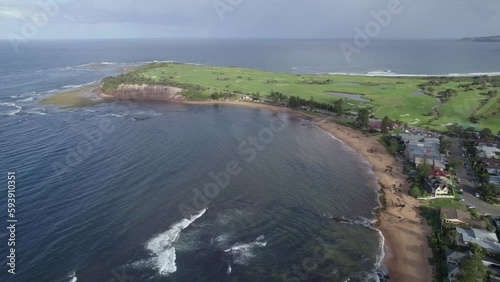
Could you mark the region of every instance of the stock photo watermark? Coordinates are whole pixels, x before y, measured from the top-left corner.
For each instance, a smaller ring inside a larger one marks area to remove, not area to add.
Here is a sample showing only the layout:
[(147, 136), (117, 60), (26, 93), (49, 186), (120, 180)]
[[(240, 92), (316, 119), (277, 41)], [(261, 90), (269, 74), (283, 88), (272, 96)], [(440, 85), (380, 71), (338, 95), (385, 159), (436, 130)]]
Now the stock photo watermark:
[(213, 1), (213, 6), (216, 13), (220, 20), (220, 21), (224, 21), (225, 19), (225, 14), (229, 12), (233, 12), (236, 8), (242, 4), (243, 0), (217, 0)]
[(373, 10), (370, 13), (372, 19), (365, 24), (363, 28), (358, 26), (354, 28), (355, 35), (352, 42), (348, 42), (344, 41), (340, 43), (340, 48), (344, 56), (349, 64), (352, 60), (352, 56), (360, 53), (371, 44), (372, 40), (378, 37), (384, 28), (388, 27), (392, 23), (394, 16), (398, 15), (404, 11), (404, 7), (400, 0), (389, 0), (385, 9), (377, 11)]
[(44, 0), (37, 2), (38, 7), (38, 11), (30, 16), (25, 16), (23, 23), (19, 31), (15, 32), (10, 32), (7, 37), (15, 53), (19, 52), (21, 44), (25, 44), (29, 42), (37, 36), (42, 28), (46, 27), (49, 23), (51, 19), (55, 18), (60, 12), (61, 6), (67, 4), (74, 0)]
[(7, 272), (12, 275), (16, 275), (16, 227), (17, 223), (16, 212), (16, 172), (8, 172), (7, 175), (7, 213), (8, 217), (7, 222), (7, 228), (8, 232), (7, 241), (7, 264), (8, 268)]

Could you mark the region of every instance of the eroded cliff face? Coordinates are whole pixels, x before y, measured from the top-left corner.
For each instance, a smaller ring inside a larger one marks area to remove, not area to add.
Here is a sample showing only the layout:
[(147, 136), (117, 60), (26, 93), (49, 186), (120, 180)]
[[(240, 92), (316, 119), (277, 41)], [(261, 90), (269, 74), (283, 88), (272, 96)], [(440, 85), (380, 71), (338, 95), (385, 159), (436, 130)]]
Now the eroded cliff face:
[(104, 98), (128, 99), (141, 100), (158, 100), (162, 101), (175, 100), (185, 100), (185, 97), (179, 94), (179, 93), (185, 89), (170, 86), (152, 85), (123, 84), (115, 90), (102, 93)]

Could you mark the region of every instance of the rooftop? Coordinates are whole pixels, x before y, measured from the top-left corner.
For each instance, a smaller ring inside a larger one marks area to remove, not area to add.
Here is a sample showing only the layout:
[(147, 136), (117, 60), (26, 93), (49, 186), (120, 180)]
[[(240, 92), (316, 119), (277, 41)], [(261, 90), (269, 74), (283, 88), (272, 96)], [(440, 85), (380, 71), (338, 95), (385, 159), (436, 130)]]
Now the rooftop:
[(476, 244), (491, 252), (500, 253), (500, 244), (497, 237), (495, 233), (489, 232), (484, 230), (474, 229), (468, 230), (470, 229), (465, 229), (456, 227), (456, 230), (460, 237), (458, 242), (464, 245), (468, 245), (472, 243)]
[(446, 219), (454, 219), (463, 221), (467, 219), (470, 219), (470, 214), (461, 210), (448, 208), (441, 208), (441, 213), (445, 215), (446, 217)]

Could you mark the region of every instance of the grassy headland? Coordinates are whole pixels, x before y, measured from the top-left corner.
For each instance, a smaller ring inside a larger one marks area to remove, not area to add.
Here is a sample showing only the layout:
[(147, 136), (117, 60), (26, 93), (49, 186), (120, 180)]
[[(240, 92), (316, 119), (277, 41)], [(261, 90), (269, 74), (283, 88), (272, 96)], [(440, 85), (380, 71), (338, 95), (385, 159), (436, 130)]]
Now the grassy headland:
[(387, 115), (390, 119), (403, 122), (411, 125), (427, 127), (435, 130), (446, 131), (445, 125), (455, 123), (466, 126), (488, 127), (494, 132), (498, 132), (500, 128), (500, 77), (380, 77), (324, 74), (318, 75), (279, 73), (236, 67), (224, 67), (206, 66), (172, 63), (153, 63), (138, 67), (123, 75), (105, 78), (101, 87), (105, 94), (117, 89), (119, 85), (128, 84), (167, 85), (185, 89), (182, 94), (189, 100), (238, 99), (245, 95), (266, 98), (274, 91), (284, 94), (283, 101), (288, 101), (291, 96), (332, 106), (341, 97), (331, 93), (358, 94), (368, 102), (345, 98), (347, 111), (356, 111), (362, 108), (370, 108), (375, 117), (381, 118)]

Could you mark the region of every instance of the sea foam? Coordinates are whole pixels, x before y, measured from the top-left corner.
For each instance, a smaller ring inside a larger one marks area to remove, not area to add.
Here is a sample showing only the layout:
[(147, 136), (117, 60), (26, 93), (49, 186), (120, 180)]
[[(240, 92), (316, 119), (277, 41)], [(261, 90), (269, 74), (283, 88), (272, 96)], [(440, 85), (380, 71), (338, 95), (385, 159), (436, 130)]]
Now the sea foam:
[(265, 247), (267, 244), (267, 242), (263, 240), (266, 238), (263, 236), (259, 236), (254, 242), (248, 243), (238, 243), (234, 244), (231, 248), (225, 250), (224, 252), (232, 254), (234, 257), (234, 262), (237, 264), (243, 265), (247, 264), (248, 260), (255, 256), (253, 253), (253, 250), (258, 247)]
[(176, 252), (173, 243), (179, 239), (181, 231), (186, 228), (203, 215), (206, 211), (206, 208), (199, 213), (192, 216), (188, 219), (184, 219), (172, 225), (169, 230), (156, 236), (147, 243), (146, 249), (152, 252), (153, 256), (152, 261), (154, 267), (158, 270), (160, 275), (166, 276), (177, 271), (176, 260)]

